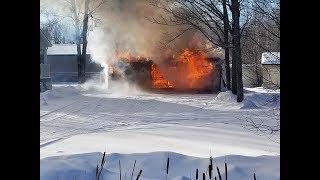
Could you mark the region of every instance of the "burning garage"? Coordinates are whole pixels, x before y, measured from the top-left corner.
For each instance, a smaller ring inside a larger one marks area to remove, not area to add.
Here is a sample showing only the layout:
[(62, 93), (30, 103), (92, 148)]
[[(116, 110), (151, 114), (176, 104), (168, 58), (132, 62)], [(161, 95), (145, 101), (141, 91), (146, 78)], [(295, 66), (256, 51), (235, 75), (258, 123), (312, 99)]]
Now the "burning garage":
[(138, 56), (137, 57), (133, 56), (129, 53), (117, 53), (116, 56), (117, 61), (109, 64), (109, 72), (111, 81), (125, 80), (134, 84), (144, 90), (149, 91), (184, 93), (211, 93), (220, 91), (224, 82), (222, 76), (222, 69), (221, 65), (222, 61), (219, 57), (208, 57), (203, 51), (190, 49), (186, 48), (178, 54), (164, 57), (160, 60), (154, 60)]
[[(158, 13), (160, 13), (144, 1), (115, 1), (114, 8), (102, 13), (102, 21), (107, 25), (100, 29), (93, 30), (88, 37), (90, 42), (88, 45), (96, 61), (100, 63), (103, 67), (108, 67), (108, 87), (116, 89), (124, 81), (137, 86), (142, 90), (155, 92), (158, 91), (164, 92), (191, 93), (211, 93), (219, 91), (223, 88), (222, 69), (221, 65), (223, 60), (221, 59), (223, 50), (217, 55), (215, 49), (219, 49), (214, 45), (202, 34), (195, 29), (182, 26), (163, 26), (156, 23), (150, 23), (145, 17), (152, 17)], [(114, 83), (116, 81), (121, 83)]]

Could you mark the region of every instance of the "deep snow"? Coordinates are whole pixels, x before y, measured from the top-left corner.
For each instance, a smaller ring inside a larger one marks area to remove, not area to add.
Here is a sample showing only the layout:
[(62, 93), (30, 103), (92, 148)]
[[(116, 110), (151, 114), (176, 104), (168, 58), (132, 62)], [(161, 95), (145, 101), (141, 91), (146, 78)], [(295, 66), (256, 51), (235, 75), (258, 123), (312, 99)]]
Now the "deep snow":
[[(103, 179), (108, 180), (118, 180), (120, 175), (119, 170), (119, 159), (121, 164), (122, 179), (130, 179), (135, 159), (137, 161), (133, 175), (134, 180), (141, 168), (142, 170), (141, 180), (166, 180), (166, 166), (167, 158), (170, 157), (168, 179), (177, 180), (188, 180), (195, 179), (196, 169), (199, 169), (199, 176), (202, 180), (202, 173), (205, 173), (208, 178), (208, 172), (209, 158), (199, 158), (171, 152), (153, 152), (151, 153), (125, 154), (120, 154), (114, 153), (107, 156), (105, 166), (103, 173)], [(253, 179), (253, 173), (256, 173), (258, 180), (266, 180), (279, 179), (279, 156), (268, 156), (250, 157), (235, 155), (227, 155), (229, 156), (218, 157), (213, 159), (213, 177), (216, 176), (218, 178), (216, 167), (218, 166), (223, 179), (225, 176), (224, 163), (227, 162), (228, 172), (228, 179), (235, 180), (244, 180)], [(83, 180), (94, 179), (96, 166), (101, 161), (102, 153), (94, 153), (80, 154), (56, 157), (49, 157), (41, 160), (41, 171), (40, 175), (41, 179), (51, 180), (62, 179), (72, 179)]]
[[(106, 91), (103, 87), (87, 84), (82, 86), (74, 85), (54, 85), (53, 90), (40, 94), (40, 147), (41, 175), (42, 179), (49, 179), (55, 175), (62, 175), (64, 171), (74, 175), (86, 170), (87, 173), (96, 166), (99, 156), (96, 152), (106, 151), (111, 157), (117, 152), (119, 157), (127, 156), (134, 160), (136, 153), (144, 153), (146, 164), (145, 169), (156, 164), (151, 158), (162, 158), (167, 151), (184, 154), (180, 156), (184, 163), (191, 163), (189, 155), (205, 164), (208, 161), (200, 158), (207, 158), (211, 155), (218, 158), (222, 158), (226, 155), (237, 155), (229, 157), (237, 159), (239, 154), (250, 157), (243, 157), (242, 168), (239, 163), (231, 173), (239, 178), (241, 173), (244, 179), (248, 179), (254, 171), (268, 179), (279, 179), (279, 156), (280, 152), (279, 145), (279, 133), (271, 137), (266, 134), (259, 134), (246, 128), (247, 117), (242, 114), (249, 114), (252, 121), (259, 121), (263, 118), (264, 123), (272, 125), (278, 123), (277, 118), (271, 117), (269, 111), (280, 109), (280, 91), (271, 91), (260, 88), (247, 88), (244, 103), (235, 103), (235, 97), (229, 92), (223, 92), (217, 95), (207, 94), (200, 94), (194, 95), (188, 94), (172, 95), (143, 93), (133, 88), (121, 88), (116, 91)], [(143, 174), (143, 178), (150, 179), (159, 179), (159, 171), (150, 169), (150, 177)], [(177, 178), (181, 176), (191, 177), (188, 173), (178, 171), (170, 179)], [(270, 155), (269, 159), (272, 163), (265, 163), (262, 157), (254, 156)], [(107, 177), (117, 177), (112, 170), (108, 168)], [(164, 151), (156, 156), (150, 156), (151, 152)], [(82, 161), (86, 162), (87, 158), (92, 159), (91, 163), (84, 165)], [(184, 167), (193, 168), (192, 164)], [(177, 165), (182, 166), (178, 160)], [(255, 169), (260, 169), (259, 173)]]

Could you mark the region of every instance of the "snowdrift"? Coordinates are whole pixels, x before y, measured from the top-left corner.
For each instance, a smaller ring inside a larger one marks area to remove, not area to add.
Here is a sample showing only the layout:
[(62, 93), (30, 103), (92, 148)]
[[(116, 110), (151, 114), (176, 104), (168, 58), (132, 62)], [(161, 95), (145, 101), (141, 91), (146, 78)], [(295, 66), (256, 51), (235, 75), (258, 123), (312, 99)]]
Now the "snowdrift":
[[(103, 155), (95, 151), (102, 151), (108, 144), (108, 152), (129, 153), (127, 154), (109, 154), (107, 158), (106, 167), (103, 171), (103, 178), (108, 180), (119, 179), (118, 161), (121, 160), (123, 180), (130, 177), (134, 160), (137, 160), (134, 178), (140, 169), (144, 170), (140, 180), (157, 180), (165, 179), (165, 166), (168, 153), (170, 158), (170, 167), (168, 180), (187, 180), (194, 179), (196, 167), (202, 173), (207, 171), (209, 159), (196, 157), (206, 157), (211, 154), (215, 156), (214, 165), (219, 167), (224, 177), (224, 161), (228, 162), (228, 176), (230, 180), (252, 179), (252, 174), (256, 172), (258, 180), (263, 179), (270, 180), (279, 179), (279, 156), (273, 156), (280, 154), (279, 145), (244, 129), (237, 116), (246, 112), (254, 112), (251, 118), (258, 119), (262, 117), (272, 123), (272, 118), (264, 115), (269, 109), (280, 106), (280, 91), (270, 92), (263, 89), (245, 89), (245, 101), (241, 103), (236, 103), (236, 97), (230, 92), (222, 92), (217, 95), (211, 94), (174, 95), (152, 94), (138, 94), (123, 95), (123, 90), (119, 93), (101, 91), (97, 88), (74, 85), (54, 85), (52, 90), (40, 94), (40, 147), (41, 179), (48, 180), (55, 179), (94, 179), (96, 167)], [(214, 146), (214, 153), (207, 152)], [(134, 154), (138, 152), (143, 154)]]
[(225, 92), (221, 92), (216, 96), (215, 100), (218, 101), (222, 101), (230, 103), (232, 102), (236, 102), (236, 95), (232, 94), (232, 93), (231, 91), (227, 91)]
[(280, 108), (280, 94), (272, 93), (248, 93), (250, 94), (245, 94), (245, 99), (243, 103), (244, 103), (241, 109), (245, 109), (264, 108)]
[[(140, 170), (142, 168), (142, 174), (139, 180), (158, 180), (165, 179), (166, 173), (166, 166), (167, 158), (170, 157), (169, 171), (168, 180), (184, 180), (195, 179), (195, 170), (199, 168), (199, 174), (205, 173), (208, 177), (208, 172), (209, 158), (201, 158), (193, 157), (171, 152), (151, 152), (153, 153), (125, 154), (110, 154), (106, 156), (106, 161), (102, 179), (115, 180), (119, 180), (119, 159), (121, 163), (122, 175), (122, 179), (130, 179), (134, 162), (136, 159), (136, 165), (133, 177), (135, 178)], [(101, 161), (102, 153), (96, 152), (94, 153), (79, 154), (51, 157), (45, 158), (40, 160), (40, 177), (44, 180), (56, 180), (57, 178), (61, 180), (67, 180), (76, 178), (77, 180), (94, 179), (96, 166)], [(213, 176), (217, 176), (216, 166), (218, 166), (223, 177), (225, 176), (224, 167), (224, 162), (227, 162), (228, 166), (228, 179), (245, 180), (251, 179), (254, 172), (257, 174), (257, 178), (261, 180), (275, 180), (280, 178), (279, 174), (280, 170), (279, 164), (280, 158), (279, 156), (263, 156), (253, 157), (234, 155), (228, 155), (219, 157), (213, 159)]]
[[(241, 105), (239, 109), (257, 109), (264, 108), (264, 109), (268, 108), (272, 108), (279, 109), (280, 107), (280, 91), (275, 90), (275, 91), (264, 89), (260, 87), (256, 88), (246, 88), (245, 91), (244, 96), (244, 100)], [(225, 92), (221, 92), (216, 96), (215, 101), (227, 103), (225, 104), (231, 104), (236, 102), (236, 95), (232, 94), (232, 92), (231, 91), (227, 91)]]

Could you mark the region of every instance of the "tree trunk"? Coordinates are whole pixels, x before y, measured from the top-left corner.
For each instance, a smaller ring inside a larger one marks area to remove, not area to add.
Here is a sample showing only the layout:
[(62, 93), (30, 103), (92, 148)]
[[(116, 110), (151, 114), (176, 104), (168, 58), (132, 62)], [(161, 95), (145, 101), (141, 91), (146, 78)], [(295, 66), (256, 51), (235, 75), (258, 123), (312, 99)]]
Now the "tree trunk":
[(87, 35), (88, 27), (89, 13), (88, 15), (89, 9), (89, 4), (90, 0), (86, 0), (85, 3), (85, 12), (83, 22), (82, 39), (83, 41), (82, 52), (80, 60), (81, 68), (81, 72), (80, 83), (84, 83), (85, 81), (86, 76), (85, 71), (86, 66), (87, 50)]
[(242, 102), (243, 100), (243, 87), (242, 72), (242, 68), (241, 49), (241, 45), (240, 41), (241, 37), (240, 28), (240, 21), (239, 23), (240, 15), (240, 4), (238, 0), (231, 0), (232, 23), (232, 40), (233, 54), (233, 58), (235, 62), (237, 90), (237, 102)]
[(231, 90), (231, 83), (230, 70), (230, 66), (229, 47), (225, 47), (225, 61), (226, 77), (226, 86), (228, 90)]
[[(232, 70), (231, 68), (232, 74), (231, 72), (232, 76), (232, 80), (231, 84), (232, 82), (232, 87), (231, 89), (233, 94), (237, 95), (237, 79), (236, 64), (236, 59), (237, 59), (236, 55), (235, 48), (233, 40), (233, 28), (232, 26), (231, 30), (232, 42)], [(233, 26), (233, 23), (232, 25)]]
[(83, 83), (85, 82), (85, 75), (86, 77), (85, 72), (86, 64), (87, 52), (86, 54), (87, 50), (87, 36), (88, 20), (88, 15), (86, 15), (84, 19), (83, 30), (83, 36), (82, 34), (83, 42), (82, 48), (81, 61), (81, 75), (80, 82)]
[(76, 38), (77, 54), (78, 76), (78, 80), (80, 83), (81, 71), (81, 40), (80, 33), (79, 18), (77, 12), (76, 0), (72, 0), (71, 3), (72, 1), (72, 5), (71, 9), (72, 8), (75, 24), (75, 34)]
[(232, 87), (231, 89), (233, 94), (235, 94), (236, 96), (237, 92), (237, 77), (236, 68), (236, 64), (235, 62), (236, 58), (234, 57), (235, 51), (233, 47), (232, 50), (232, 65), (231, 69), (232, 67), (231, 71), (233, 72), (231, 72), (232, 78), (231, 76), (232, 80), (231, 83)]
[(223, 0), (223, 13), (224, 31), (224, 42), (225, 48), (224, 46), (225, 52), (225, 60), (226, 78), (226, 85), (228, 90), (231, 90), (231, 85), (230, 72), (230, 68), (229, 45), (229, 33), (228, 35), (229, 31), (229, 21), (227, 9), (226, 0)]

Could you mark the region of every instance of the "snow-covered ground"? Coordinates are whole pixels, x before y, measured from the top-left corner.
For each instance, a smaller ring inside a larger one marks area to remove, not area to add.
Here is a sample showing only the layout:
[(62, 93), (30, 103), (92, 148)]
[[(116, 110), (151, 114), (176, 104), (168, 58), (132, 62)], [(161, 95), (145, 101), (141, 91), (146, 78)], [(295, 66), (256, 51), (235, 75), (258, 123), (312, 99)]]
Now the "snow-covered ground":
[[(119, 161), (120, 159), (122, 174), (122, 179), (130, 179), (131, 177), (134, 161), (136, 160), (135, 170), (133, 174), (133, 179), (135, 179), (139, 171), (142, 170), (141, 180), (166, 180), (166, 164), (168, 156), (169, 158), (169, 168), (168, 179), (177, 180), (188, 180), (195, 179), (197, 168), (199, 171), (199, 179), (202, 179), (202, 173), (205, 173), (208, 180), (208, 170), (209, 158), (201, 158), (193, 157), (171, 152), (151, 152), (153, 153), (125, 154), (117, 154), (115, 153), (107, 156), (105, 167), (103, 174), (103, 179), (110, 180), (119, 180)], [(264, 180), (268, 180), (279, 179), (279, 156), (269, 156), (249, 157), (237, 155), (226, 155), (228, 156), (218, 157), (213, 159), (213, 163), (214, 167), (213, 172), (213, 176), (219, 177), (216, 168), (218, 166), (223, 180), (225, 177), (224, 162), (227, 162), (228, 172), (228, 179), (235, 180), (244, 180), (253, 179), (253, 173), (256, 173), (257, 179)], [(102, 153), (88, 153), (65, 156), (53, 157), (49, 157), (41, 160), (41, 179), (52, 180), (61, 179), (94, 180), (96, 167), (100, 162), (102, 157)]]
[(250, 179), (253, 172), (257, 173), (258, 179), (279, 179), (279, 158), (280, 154), (279, 141), (279, 132), (271, 136), (266, 133), (250, 130), (247, 119), (272, 126), (278, 123), (278, 118), (273, 115), (275, 110), (280, 109), (280, 91), (271, 91), (260, 88), (247, 88), (244, 103), (235, 103), (235, 97), (229, 92), (223, 92), (217, 95), (209, 94), (156, 94), (144, 93), (133, 88), (108, 91), (99, 86), (94, 86), (87, 84), (82, 86), (74, 85), (54, 85), (53, 90), (40, 94), (40, 145), (41, 179), (70, 179), (76, 176), (78, 180), (84, 177), (84, 171), (88, 177), (94, 175), (95, 168), (102, 155), (96, 152), (106, 151), (108, 160), (104, 174), (106, 179), (119, 179), (117, 162), (120, 158), (129, 179), (129, 169), (132, 169), (133, 161), (137, 160), (138, 169), (143, 167), (142, 179), (164, 179), (164, 162), (168, 155), (173, 157), (172, 166), (173, 170), (168, 179), (187, 179), (193, 176), (195, 168), (205, 169), (208, 163), (208, 157), (213, 156), (219, 165), (226, 160), (230, 167), (230, 179)]

